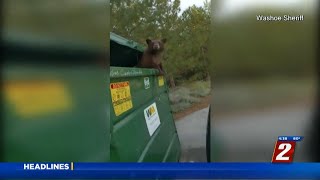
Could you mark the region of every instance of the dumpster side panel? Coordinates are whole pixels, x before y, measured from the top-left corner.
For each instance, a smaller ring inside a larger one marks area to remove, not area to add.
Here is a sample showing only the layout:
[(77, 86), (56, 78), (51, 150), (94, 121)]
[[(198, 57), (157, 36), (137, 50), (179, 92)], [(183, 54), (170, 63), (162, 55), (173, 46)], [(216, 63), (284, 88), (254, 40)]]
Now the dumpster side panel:
[[(167, 88), (164, 78), (157, 76), (157, 71), (148, 69), (126, 68), (111, 67), (111, 83), (110, 87), (111, 91), (112, 105), (110, 113), (113, 124), (113, 128), (111, 132), (111, 161), (120, 162), (150, 162), (177, 161), (180, 151), (180, 145), (171, 111)], [(139, 73), (132, 75), (132, 69)], [(150, 120), (148, 117), (149, 113), (151, 113)], [(128, 93), (128, 85), (130, 89), (130, 93)], [(159, 124), (156, 123), (160, 120)], [(152, 115), (153, 110), (155, 111)]]
[[(53, 68), (34, 68), (22, 66), (10, 66), (5, 67), (4, 76), (4, 96), (5, 100), (4, 121), (5, 161), (18, 161), (22, 162), (35, 161), (63, 161), (71, 162), (75, 161), (94, 162), (103, 162), (109, 160), (108, 150), (110, 143), (108, 135), (108, 124), (106, 100), (103, 96), (106, 84), (103, 73), (95, 68), (61, 68), (57, 69)], [(87, 74), (86, 78), (83, 78), (82, 74)]]

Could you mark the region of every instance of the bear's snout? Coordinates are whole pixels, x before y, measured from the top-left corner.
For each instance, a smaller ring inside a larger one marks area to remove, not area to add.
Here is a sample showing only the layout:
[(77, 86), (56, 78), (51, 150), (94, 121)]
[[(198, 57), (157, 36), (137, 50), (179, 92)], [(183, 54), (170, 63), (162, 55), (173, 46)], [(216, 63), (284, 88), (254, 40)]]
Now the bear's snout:
[(160, 49), (160, 45), (157, 43), (156, 42), (153, 46), (154, 51), (155, 50), (159, 50)]

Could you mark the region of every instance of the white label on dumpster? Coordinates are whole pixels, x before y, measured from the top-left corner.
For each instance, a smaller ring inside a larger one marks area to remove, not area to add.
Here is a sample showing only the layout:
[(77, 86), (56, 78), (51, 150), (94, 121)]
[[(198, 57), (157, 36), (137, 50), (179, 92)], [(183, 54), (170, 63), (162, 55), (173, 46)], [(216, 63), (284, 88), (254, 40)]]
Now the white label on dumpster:
[(149, 77), (145, 77), (144, 80), (145, 89), (149, 89), (150, 88), (150, 84)]
[(154, 103), (148, 107), (144, 110), (144, 114), (147, 126), (149, 133), (150, 136), (152, 136), (159, 126), (160, 124), (160, 120), (156, 105), (156, 103)]

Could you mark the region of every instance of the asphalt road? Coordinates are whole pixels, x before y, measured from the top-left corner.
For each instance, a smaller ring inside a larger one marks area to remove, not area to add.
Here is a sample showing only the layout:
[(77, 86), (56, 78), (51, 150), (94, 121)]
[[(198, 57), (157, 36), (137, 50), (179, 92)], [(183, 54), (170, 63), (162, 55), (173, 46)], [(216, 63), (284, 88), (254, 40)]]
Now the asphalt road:
[[(307, 147), (308, 137), (308, 130), (311, 117), (311, 111), (308, 107), (300, 106), (289, 107), (266, 110), (258, 112), (237, 115), (223, 116), (212, 118), (213, 141), (214, 145), (213, 150), (216, 162), (270, 162), (275, 142), (278, 136), (285, 135), (294, 135), (305, 136), (304, 140), (297, 144), (294, 161), (299, 162), (307, 161), (308, 159)], [(182, 156), (181, 161), (183, 162), (187, 161), (202, 162), (206, 162), (206, 153), (205, 149), (206, 145), (206, 129), (208, 108), (196, 112), (176, 122), (177, 129), (181, 143), (182, 149)]]
[(178, 133), (182, 149), (181, 163), (182, 162), (206, 162), (206, 131), (208, 112), (208, 108), (206, 108), (199, 111), (197, 111), (186, 117), (176, 122), (176, 126)]

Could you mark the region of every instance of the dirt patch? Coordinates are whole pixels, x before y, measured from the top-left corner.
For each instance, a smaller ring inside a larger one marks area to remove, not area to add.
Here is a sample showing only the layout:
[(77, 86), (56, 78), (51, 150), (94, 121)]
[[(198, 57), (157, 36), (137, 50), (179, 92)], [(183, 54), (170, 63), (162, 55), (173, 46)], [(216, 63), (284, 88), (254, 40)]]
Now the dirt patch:
[(174, 115), (174, 119), (177, 121), (193, 113), (194, 112), (205, 108), (208, 107), (211, 102), (211, 96), (207, 96), (202, 98), (201, 99), (199, 103), (195, 103), (190, 107), (184, 110), (173, 114)]

